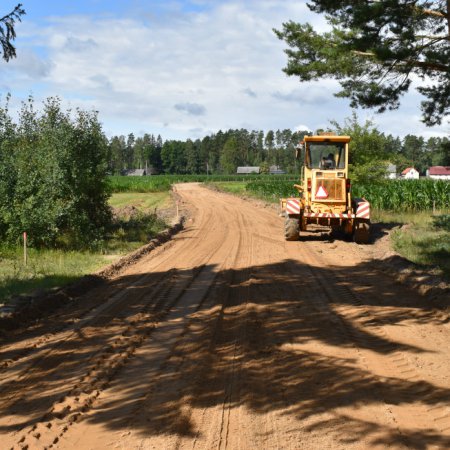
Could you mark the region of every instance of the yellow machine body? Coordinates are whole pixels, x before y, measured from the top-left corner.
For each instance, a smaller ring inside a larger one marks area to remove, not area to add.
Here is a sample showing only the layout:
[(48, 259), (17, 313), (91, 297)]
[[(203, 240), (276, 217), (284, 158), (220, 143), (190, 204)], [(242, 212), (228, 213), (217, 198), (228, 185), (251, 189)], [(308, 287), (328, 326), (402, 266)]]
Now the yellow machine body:
[(351, 138), (347, 136), (339, 136), (328, 133), (315, 136), (305, 136), (297, 150), (305, 155), (300, 177), (300, 183), (294, 185), (300, 196), (280, 200), (281, 210), (286, 219), (285, 234), (287, 240), (298, 240), (298, 233), (307, 229), (308, 224), (313, 223), (328, 226), (334, 229), (341, 229), (346, 235), (353, 235), (356, 241), (367, 242), (369, 238), (370, 204), (364, 199), (352, 198), (350, 182), (348, 175), (349, 143)]

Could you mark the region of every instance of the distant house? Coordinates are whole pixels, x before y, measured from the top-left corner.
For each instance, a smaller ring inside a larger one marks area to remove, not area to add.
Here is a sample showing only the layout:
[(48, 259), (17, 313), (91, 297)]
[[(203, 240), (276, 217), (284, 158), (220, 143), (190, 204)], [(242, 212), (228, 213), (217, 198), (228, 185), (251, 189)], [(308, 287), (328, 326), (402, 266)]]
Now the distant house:
[(390, 164), (387, 166), (386, 173), (386, 178), (391, 179), (396, 179), (397, 177), (396, 169), (396, 165)]
[(286, 172), (279, 166), (273, 165), (269, 167), (269, 173), (275, 175), (282, 174), (286, 174)]
[(124, 170), (122, 173), (123, 175), (128, 176), (146, 176), (147, 174), (147, 173), (146, 169), (130, 169), (128, 170)]
[(152, 166), (147, 166), (146, 168), (142, 169), (126, 169), (122, 170), (121, 174), (124, 176), (144, 176), (157, 175), (159, 171)]
[(403, 170), (401, 174), (401, 178), (408, 179), (419, 179), (419, 172), (414, 168), (411, 167), (404, 170)]
[(259, 174), (260, 172), (260, 167), (258, 166), (239, 166), (241, 167), (237, 167), (237, 174)]
[(439, 179), (450, 180), (450, 166), (434, 166), (429, 168), (427, 172), (429, 177), (433, 179)]

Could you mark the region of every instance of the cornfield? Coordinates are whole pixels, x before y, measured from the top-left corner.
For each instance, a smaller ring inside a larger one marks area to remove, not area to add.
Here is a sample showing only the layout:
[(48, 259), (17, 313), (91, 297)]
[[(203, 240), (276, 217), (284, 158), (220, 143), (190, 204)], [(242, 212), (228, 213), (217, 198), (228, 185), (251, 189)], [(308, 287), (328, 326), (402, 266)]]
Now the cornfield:
[[(389, 180), (376, 184), (353, 184), (352, 189), (353, 196), (366, 198), (371, 204), (373, 208), (392, 211), (416, 211), (436, 209), (446, 211), (450, 209), (450, 181), (425, 179), (423, 180)], [(196, 182), (237, 181), (246, 182), (246, 190), (254, 193), (263, 198), (274, 201), (284, 197), (297, 196), (298, 194), (293, 184), (299, 181), (297, 177), (290, 175), (273, 176), (268, 175), (158, 175), (139, 177), (113, 176), (109, 177), (109, 185), (112, 192), (159, 192), (169, 190), (172, 184), (182, 182)]]
[(359, 197), (364, 197), (371, 203), (372, 207), (382, 210), (401, 211), (418, 211), (435, 209), (447, 211), (450, 207), (450, 182), (445, 180), (435, 180), (427, 179), (425, 180), (394, 180), (378, 185), (355, 185), (353, 188), (353, 195)]
[[(354, 184), (352, 187), (352, 194), (356, 197), (364, 197), (370, 202), (372, 207), (383, 210), (398, 211), (413, 211), (430, 210), (434, 208), (438, 210), (449, 210), (450, 206), (450, 182), (443, 180), (427, 180), (391, 180), (378, 184)], [(256, 180), (247, 183), (246, 189), (268, 199), (273, 199), (298, 195), (291, 182), (280, 180)]]

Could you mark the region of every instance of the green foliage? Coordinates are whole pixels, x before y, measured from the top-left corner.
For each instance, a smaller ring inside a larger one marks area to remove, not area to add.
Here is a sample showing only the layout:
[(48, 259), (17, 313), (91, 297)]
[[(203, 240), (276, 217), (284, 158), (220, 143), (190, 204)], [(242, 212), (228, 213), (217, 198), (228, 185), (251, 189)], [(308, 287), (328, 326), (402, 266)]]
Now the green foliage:
[(449, 157), (450, 142), (448, 138), (433, 137), (425, 141), (423, 137), (419, 137), (409, 134), (402, 140), (380, 132), (369, 119), (364, 124), (360, 124), (356, 114), (353, 110), (351, 117), (347, 118), (342, 125), (335, 121), (331, 121), (331, 126), (337, 135), (347, 135), (351, 137), (349, 148), (350, 178), (354, 181), (360, 183), (378, 183), (383, 181), (389, 164), (396, 165), (398, 174), (407, 167), (414, 167), (424, 176), (427, 168), (433, 165), (445, 165)]
[(161, 155), (162, 165), (165, 172), (170, 173), (175, 173), (182, 174), (186, 173), (187, 163), (185, 149), (187, 143), (180, 141), (171, 140), (164, 143), (161, 151)]
[(354, 182), (363, 183), (378, 183), (383, 181), (386, 175), (387, 168), (390, 162), (399, 163), (398, 151), (402, 148), (399, 140), (395, 141), (391, 136), (386, 136), (375, 127), (372, 121), (367, 120), (361, 125), (355, 112), (353, 110), (352, 117), (345, 119), (343, 126), (335, 121), (330, 122), (336, 134), (341, 135), (347, 135), (351, 137), (349, 145), (349, 161), (350, 177)]
[(159, 232), (163, 230), (166, 226), (165, 222), (156, 215), (158, 214), (136, 210), (136, 213), (128, 217), (121, 216), (114, 219), (109, 231), (109, 240), (107, 244), (109, 249), (113, 245), (117, 247), (118, 243), (135, 242), (141, 245), (148, 242)]
[(422, 104), (423, 120), (429, 126), (441, 123), (450, 110), (450, 73), (449, 66), (450, 56), (449, 33), (450, 21), (449, 4), (447, 0), (429, 1), (406, 0), (399, 2), (388, 0), (369, 1), (337, 0), (312, 0), (307, 6), (313, 11), (324, 15), (331, 29), (324, 33), (318, 33), (309, 23), (301, 24), (290, 21), (283, 24), (282, 30), (274, 30), (279, 39), (284, 40), (289, 47), (285, 50), (289, 60), (284, 71), (289, 75), (297, 75), (302, 82), (326, 78), (336, 78), (343, 88), (336, 96), (351, 98), (351, 107), (377, 108), (378, 112), (398, 108), (401, 96), (409, 89), (413, 76), (428, 81), (417, 89), (427, 98)]
[(375, 127), (372, 121), (367, 120), (362, 125), (358, 122), (358, 118), (354, 110), (350, 118), (345, 119), (343, 126), (333, 120), (331, 124), (335, 130), (336, 134), (350, 136), (351, 140), (349, 144), (349, 163), (356, 166), (358, 165), (373, 164), (374, 162), (389, 159), (389, 155), (387, 147), (387, 137)]
[(32, 246), (41, 247), (64, 246), (80, 248), (90, 246), (102, 237), (110, 220), (110, 210), (106, 202), (109, 195), (106, 182), (106, 154), (107, 144), (96, 114), (79, 110), (63, 112), (58, 98), (48, 98), (41, 114), (35, 111), (32, 97), (22, 107), (17, 125), (9, 117), (7, 106), (0, 109), (0, 186), (0, 232), (3, 239), (10, 243), (17, 242), (23, 231), (27, 231)]
[(243, 165), (243, 161), (242, 157), (241, 152), (239, 152), (238, 142), (236, 136), (232, 136), (226, 141), (221, 153), (220, 160), (220, 164), (222, 169), (224, 173), (229, 174), (235, 173), (238, 166)]

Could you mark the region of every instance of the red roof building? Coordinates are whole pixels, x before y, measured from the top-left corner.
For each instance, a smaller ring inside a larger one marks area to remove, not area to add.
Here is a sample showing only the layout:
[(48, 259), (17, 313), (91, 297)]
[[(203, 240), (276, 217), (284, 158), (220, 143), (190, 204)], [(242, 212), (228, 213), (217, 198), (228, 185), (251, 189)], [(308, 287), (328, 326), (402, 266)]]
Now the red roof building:
[(434, 167), (430, 167), (428, 172), (430, 177), (430, 178), (443, 179), (450, 179), (450, 166), (432, 166)]
[(418, 179), (419, 177), (419, 173), (415, 168), (411, 167), (404, 169), (401, 174), (402, 179), (403, 178), (410, 179)]

